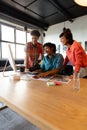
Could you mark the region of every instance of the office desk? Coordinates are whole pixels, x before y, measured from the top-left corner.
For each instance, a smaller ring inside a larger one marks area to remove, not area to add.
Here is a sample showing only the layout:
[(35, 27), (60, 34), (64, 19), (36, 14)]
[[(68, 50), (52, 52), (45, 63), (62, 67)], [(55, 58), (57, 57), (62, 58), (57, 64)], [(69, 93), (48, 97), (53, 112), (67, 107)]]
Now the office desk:
[(29, 81), (19, 80), (21, 81), (15, 81), (11, 80), (7, 77), (4, 78), (0, 78), (0, 100), (4, 102), (9, 107), (21, 115), (34, 124), (42, 130), (87, 130), (87, 79), (81, 79), (81, 87), (80, 91), (76, 92), (77, 91), (73, 91), (71, 86), (72, 82), (71, 82), (68, 84), (64, 84), (57, 86), (52, 86), (48, 87), (44, 81), (33, 80)]

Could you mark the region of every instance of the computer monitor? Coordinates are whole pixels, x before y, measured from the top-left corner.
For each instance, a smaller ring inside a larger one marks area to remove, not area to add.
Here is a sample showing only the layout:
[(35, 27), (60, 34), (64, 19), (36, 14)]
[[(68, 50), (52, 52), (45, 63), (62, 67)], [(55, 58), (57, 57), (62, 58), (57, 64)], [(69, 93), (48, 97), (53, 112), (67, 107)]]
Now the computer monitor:
[(14, 60), (13, 55), (11, 48), (11, 46), (12, 45), (8, 44), (8, 59), (11, 66), (14, 71), (17, 72), (17, 70), (16, 65)]

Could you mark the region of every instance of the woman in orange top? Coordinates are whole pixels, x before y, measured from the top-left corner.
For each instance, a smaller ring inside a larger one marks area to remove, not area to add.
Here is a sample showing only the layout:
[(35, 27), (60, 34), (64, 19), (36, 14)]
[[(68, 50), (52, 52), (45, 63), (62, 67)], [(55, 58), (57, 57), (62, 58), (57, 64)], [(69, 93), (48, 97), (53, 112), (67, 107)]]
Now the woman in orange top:
[(60, 36), (60, 41), (61, 41), (63, 45), (67, 46), (66, 55), (66, 57), (64, 61), (64, 65), (65, 67), (69, 60), (71, 63), (75, 68), (74, 73), (74, 75), (76, 78), (79, 72), (79, 77), (87, 77), (87, 56), (85, 51), (82, 47), (80, 43), (74, 40), (73, 41), (73, 37), (70, 29), (64, 29), (64, 31), (60, 34), (59, 38)]

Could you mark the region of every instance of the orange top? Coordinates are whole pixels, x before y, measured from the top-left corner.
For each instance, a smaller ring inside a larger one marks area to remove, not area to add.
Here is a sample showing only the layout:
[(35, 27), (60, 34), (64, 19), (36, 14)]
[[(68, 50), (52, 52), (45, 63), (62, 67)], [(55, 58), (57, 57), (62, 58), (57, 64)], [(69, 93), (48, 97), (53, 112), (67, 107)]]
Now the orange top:
[(68, 48), (66, 52), (66, 57), (64, 63), (65, 66), (68, 62), (69, 60), (74, 67), (75, 65), (75, 72), (79, 72), (81, 67), (84, 67), (82, 68), (87, 67), (87, 56), (85, 51), (82, 47), (80, 43), (76, 41), (74, 41), (72, 45), (70, 45), (72, 46)]
[(25, 52), (28, 52), (29, 56), (28, 63), (28, 68), (33, 66), (34, 63), (38, 63), (37, 62), (41, 53), (42, 56), (43, 52), (43, 45), (40, 43), (38, 41), (36, 46), (34, 46), (32, 42), (28, 42), (25, 47)]

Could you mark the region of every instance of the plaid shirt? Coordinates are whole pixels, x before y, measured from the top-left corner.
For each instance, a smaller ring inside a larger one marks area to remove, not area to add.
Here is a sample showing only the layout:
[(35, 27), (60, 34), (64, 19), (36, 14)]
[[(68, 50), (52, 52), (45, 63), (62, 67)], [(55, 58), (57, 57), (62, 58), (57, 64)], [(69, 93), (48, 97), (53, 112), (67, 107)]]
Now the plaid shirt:
[(40, 43), (38, 41), (36, 46), (34, 46), (32, 42), (29, 42), (26, 44), (25, 51), (28, 52), (29, 56), (28, 63), (28, 67), (32, 67), (36, 62), (37, 64), (40, 54), (44, 53), (43, 52), (43, 45)]

